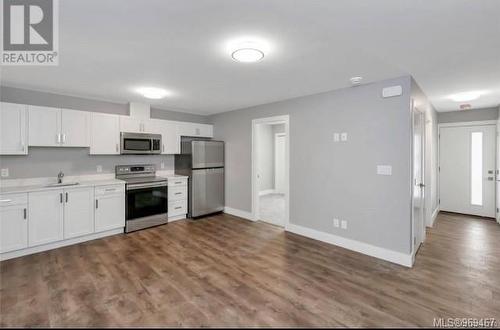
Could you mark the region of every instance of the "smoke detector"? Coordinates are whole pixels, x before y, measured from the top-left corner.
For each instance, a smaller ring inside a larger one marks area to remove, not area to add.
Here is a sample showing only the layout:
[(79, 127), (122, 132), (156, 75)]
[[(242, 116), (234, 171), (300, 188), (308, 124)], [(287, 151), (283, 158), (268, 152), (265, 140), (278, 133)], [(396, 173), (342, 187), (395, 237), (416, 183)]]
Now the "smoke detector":
[(363, 78), (359, 76), (354, 77), (350, 78), (351, 85), (353, 86), (357, 86), (361, 84)]

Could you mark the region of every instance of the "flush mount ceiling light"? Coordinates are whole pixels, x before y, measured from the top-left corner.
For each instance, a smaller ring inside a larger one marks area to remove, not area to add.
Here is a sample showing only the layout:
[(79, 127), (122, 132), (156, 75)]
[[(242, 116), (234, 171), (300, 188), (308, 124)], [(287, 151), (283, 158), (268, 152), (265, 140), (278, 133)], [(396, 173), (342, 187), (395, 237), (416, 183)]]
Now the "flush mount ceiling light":
[(146, 98), (153, 99), (160, 99), (165, 97), (170, 94), (167, 90), (161, 88), (149, 87), (142, 87), (144, 88), (139, 88), (138, 87), (137, 92), (141, 94)]
[(234, 51), (231, 55), (232, 58), (236, 61), (246, 63), (256, 62), (261, 60), (264, 58), (264, 54), (261, 50), (253, 48), (242, 48)]
[(229, 40), (226, 44), (226, 50), (233, 60), (238, 62), (245, 63), (252, 63), (260, 61), (269, 53), (271, 48), (269, 42), (261, 38), (255, 37), (241, 37), (237, 39)]
[(483, 93), (479, 91), (472, 91), (468, 92), (465, 92), (452, 95), (449, 98), (454, 101), (457, 102), (466, 102), (478, 99)]

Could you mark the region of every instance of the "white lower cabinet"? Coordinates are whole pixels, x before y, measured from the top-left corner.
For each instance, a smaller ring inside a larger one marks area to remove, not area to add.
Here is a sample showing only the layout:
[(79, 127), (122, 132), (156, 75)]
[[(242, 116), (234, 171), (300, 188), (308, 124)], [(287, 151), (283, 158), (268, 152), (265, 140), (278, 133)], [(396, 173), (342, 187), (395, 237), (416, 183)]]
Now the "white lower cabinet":
[(188, 182), (188, 178), (180, 176), (181, 177), (172, 177), (168, 178), (168, 214), (169, 222), (182, 219), (186, 217), (188, 205), (188, 188), (187, 186)]
[(125, 225), (125, 206), (124, 185), (116, 185), (114, 186), (109, 186), (96, 188), (95, 193), (95, 232), (100, 232), (118, 228), (123, 228)]
[(15, 195), (6, 195), (0, 196), (0, 253), (8, 252), (21, 249), (28, 247), (28, 226), (27, 203), (27, 198), (26, 194), (17, 194)]
[(31, 247), (61, 240), (64, 238), (63, 207), (63, 189), (59, 190), (51, 190), (28, 193), (29, 215), (29, 246)]
[(64, 239), (72, 238), (90, 234), (94, 232), (94, 212), (93, 208), (94, 192), (94, 187), (89, 187), (85, 188), (64, 189)]

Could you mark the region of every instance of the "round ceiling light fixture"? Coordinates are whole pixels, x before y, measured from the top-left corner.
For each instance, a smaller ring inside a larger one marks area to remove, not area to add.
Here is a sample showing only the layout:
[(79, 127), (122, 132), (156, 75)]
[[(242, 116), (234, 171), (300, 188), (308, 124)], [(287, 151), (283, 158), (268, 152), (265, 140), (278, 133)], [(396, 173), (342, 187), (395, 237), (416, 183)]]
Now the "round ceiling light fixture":
[(241, 48), (232, 52), (231, 57), (236, 61), (244, 63), (248, 63), (257, 62), (263, 59), (265, 55), (264, 56), (264, 52), (256, 48)]
[(472, 91), (468, 92), (465, 92), (452, 95), (449, 98), (454, 101), (457, 102), (466, 102), (478, 99), (483, 93), (479, 91)]
[(153, 99), (161, 99), (169, 95), (171, 93), (170, 92), (166, 90), (161, 88), (151, 87), (142, 87), (144, 88), (139, 88), (138, 87), (137, 92), (141, 94), (146, 98)]

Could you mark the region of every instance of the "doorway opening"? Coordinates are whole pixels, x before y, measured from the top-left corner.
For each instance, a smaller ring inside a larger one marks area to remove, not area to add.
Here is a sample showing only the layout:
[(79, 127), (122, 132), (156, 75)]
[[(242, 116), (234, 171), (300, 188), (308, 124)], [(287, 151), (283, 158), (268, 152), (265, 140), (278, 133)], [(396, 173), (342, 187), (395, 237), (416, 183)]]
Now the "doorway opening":
[(493, 219), (497, 219), (496, 192), (499, 183), (496, 169), (497, 129), (496, 121), (480, 122), (439, 124), (439, 194), (441, 211), (470, 215)]
[(254, 220), (260, 220), (277, 226), (284, 227), (288, 224), (289, 216), (289, 115), (283, 116), (255, 119), (252, 123), (252, 212)]

